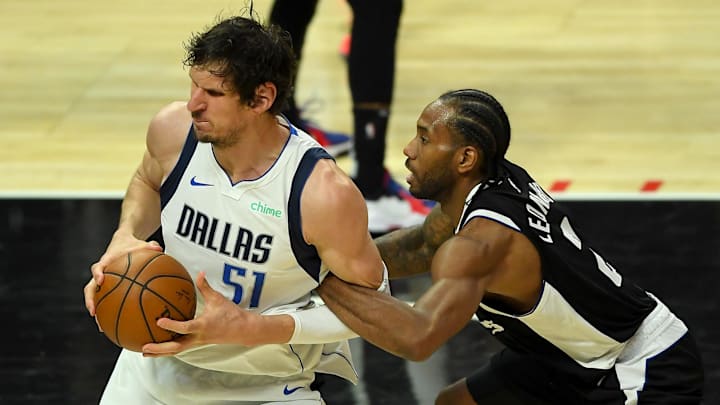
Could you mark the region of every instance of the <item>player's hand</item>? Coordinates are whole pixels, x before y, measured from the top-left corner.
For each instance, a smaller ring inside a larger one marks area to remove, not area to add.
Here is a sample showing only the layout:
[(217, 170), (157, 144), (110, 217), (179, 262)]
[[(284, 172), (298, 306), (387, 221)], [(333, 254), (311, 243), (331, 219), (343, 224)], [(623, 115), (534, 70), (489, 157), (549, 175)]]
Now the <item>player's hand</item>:
[(148, 242), (134, 238), (132, 235), (122, 233), (118, 231), (114, 235), (106, 251), (97, 262), (91, 265), (91, 269), (92, 277), (84, 287), (84, 297), (86, 309), (91, 316), (95, 316), (95, 310), (94, 297), (98, 287), (103, 282), (104, 276), (103, 272), (109, 263), (131, 251), (143, 249), (149, 249), (159, 251), (163, 250), (159, 243), (155, 241)]
[(262, 316), (241, 308), (211, 287), (207, 281), (205, 273), (201, 272), (198, 276), (196, 283), (197, 288), (203, 298), (205, 304), (202, 312), (197, 318), (186, 321), (178, 321), (166, 318), (162, 318), (157, 321), (157, 325), (164, 329), (183, 335), (172, 341), (160, 343), (150, 343), (143, 346), (143, 355), (147, 357), (157, 357), (174, 355), (194, 347), (210, 344), (239, 344), (249, 346), (254, 344), (248, 330), (254, 330), (252, 324), (259, 321)]

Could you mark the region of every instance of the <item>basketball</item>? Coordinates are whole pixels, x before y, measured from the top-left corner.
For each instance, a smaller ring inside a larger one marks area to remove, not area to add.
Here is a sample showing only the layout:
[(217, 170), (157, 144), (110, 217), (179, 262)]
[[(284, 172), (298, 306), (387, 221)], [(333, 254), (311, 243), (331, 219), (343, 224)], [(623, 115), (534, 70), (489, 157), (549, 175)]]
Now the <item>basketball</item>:
[(141, 352), (142, 346), (148, 343), (158, 343), (175, 339), (177, 334), (158, 327), (155, 322), (162, 317), (181, 321), (193, 319), (196, 308), (196, 294), (193, 281), (186, 269), (176, 260), (165, 253), (146, 249), (131, 252), (109, 264), (104, 271), (104, 281), (96, 290), (95, 298), (96, 318), (105, 335), (115, 344), (132, 351)]

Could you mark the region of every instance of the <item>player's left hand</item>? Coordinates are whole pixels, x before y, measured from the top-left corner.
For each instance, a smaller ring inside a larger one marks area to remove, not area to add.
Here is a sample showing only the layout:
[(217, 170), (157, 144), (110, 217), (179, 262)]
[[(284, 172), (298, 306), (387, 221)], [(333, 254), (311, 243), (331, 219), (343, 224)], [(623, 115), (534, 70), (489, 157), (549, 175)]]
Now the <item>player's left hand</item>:
[(150, 343), (143, 346), (143, 355), (147, 357), (157, 357), (174, 355), (197, 346), (212, 344), (238, 344), (248, 346), (256, 344), (248, 332), (250, 330), (255, 330), (253, 325), (261, 320), (261, 315), (243, 309), (212, 288), (207, 281), (205, 274), (203, 271), (198, 275), (196, 285), (204, 300), (204, 308), (202, 312), (197, 318), (186, 321), (178, 321), (166, 318), (158, 319), (157, 325), (162, 328), (183, 335), (171, 341), (160, 343)]

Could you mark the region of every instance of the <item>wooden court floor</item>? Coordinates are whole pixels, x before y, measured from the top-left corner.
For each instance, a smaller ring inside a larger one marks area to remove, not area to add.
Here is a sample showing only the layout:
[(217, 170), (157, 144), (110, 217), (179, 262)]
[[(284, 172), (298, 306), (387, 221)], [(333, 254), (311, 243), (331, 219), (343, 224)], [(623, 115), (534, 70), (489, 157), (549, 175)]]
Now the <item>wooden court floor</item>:
[[(449, 88), (474, 87), (489, 90), (506, 106), (514, 131), (508, 158), (527, 167), (546, 188), (569, 193), (636, 193), (644, 187), (662, 193), (717, 193), (720, 188), (720, 143), (717, 132), (720, 127), (720, 3), (710, 0), (601, 1), (557, 0), (488, 2), (406, 0), (398, 45), (397, 74), (386, 164), (394, 175), (404, 177), (402, 147), (413, 134), (416, 117), (426, 104)], [(146, 123), (162, 105), (188, 95), (187, 72), (181, 67), (182, 44), (191, 33), (202, 29), (219, 14), (228, 15), (246, 7), (246, 1), (216, 0), (99, 1), (71, 0), (1, 0), (0, 7), (0, 155), (0, 192), (7, 194), (84, 192), (121, 193), (141, 156)], [(351, 129), (350, 101), (344, 62), (338, 55), (338, 44), (348, 28), (351, 13), (343, 0), (321, 0), (308, 36), (298, 83), (298, 101), (308, 103), (308, 116), (326, 127), (347, 132)], [(255, 1), (259, 16), (266, 19), (271, 0)], [(339, 160), (346, 169), (351, 164), (347, 158)]]

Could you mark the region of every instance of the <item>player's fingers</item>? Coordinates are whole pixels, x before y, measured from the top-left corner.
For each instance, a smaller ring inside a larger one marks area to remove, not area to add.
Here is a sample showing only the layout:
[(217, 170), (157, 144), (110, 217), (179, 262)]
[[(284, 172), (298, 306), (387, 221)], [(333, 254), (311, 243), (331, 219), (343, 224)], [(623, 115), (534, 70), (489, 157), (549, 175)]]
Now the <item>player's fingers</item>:
[(101, 260), (91, 265), (91, 270), (92, 276), (95, 281), (97, 285), (101, 285), (104, 279), (104, 275), (103, 271), (105, 267), (105, 265), (101, 258)]
[(180, 342), (176, 341), (169, 341), (162, 343), (151, 343), (145, 344), (142, 348), (143, 356), (148, 357), (155, 357), (168, 356), (176, 354), (182, 351), (183, 346)]
[(153, 250), (162, 252), (163, 250), (162, 246), (156, 241), (153, 240), (153, 241), (148, 242), (146, 248)]
[(218, 294), (209, 284), (206, 278), (205, 272), (200, 272), (197, 277), (196, 285), (200, 293), (206, 302), (209, 301), (213, 294)]
[(174, 320), (167, 318), (161, 318), (156, 321), (157, 326), (167, 330), (185, 335), (194, 332), (194, 324), (193, 320), (185, 321), (180, 321)]
[(169, 357), (174, 355), (178, 353), (164, 353), (160, 354), (148, 353), (143, 352), (142, 355), (147, 358), (152, 358)]
[(84, 295), (85, 306), (91, 316), (95, 316), (95, 307), (94, 298), (97, 287), (96, 281), (92, 277), (83, 289)]

